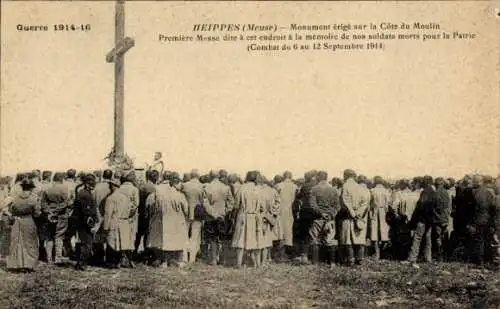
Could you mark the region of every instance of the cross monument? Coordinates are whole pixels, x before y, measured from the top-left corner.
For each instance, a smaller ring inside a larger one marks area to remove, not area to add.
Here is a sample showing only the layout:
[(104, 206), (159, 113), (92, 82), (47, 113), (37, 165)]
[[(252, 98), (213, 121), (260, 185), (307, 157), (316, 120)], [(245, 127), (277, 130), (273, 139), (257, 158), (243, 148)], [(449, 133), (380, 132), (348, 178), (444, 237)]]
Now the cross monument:
[(109, 158), (120, 162), (125, 157), (124, 146), (124, 54), (135, 45), (134, 39), (125, 36), (125, 4), (124, 0), (117, 0), (115, 6), (115, 46), (106, 56), (106, 62), (110, 63), (114, 63), (115, 67), (114, 100), (114, 147)]

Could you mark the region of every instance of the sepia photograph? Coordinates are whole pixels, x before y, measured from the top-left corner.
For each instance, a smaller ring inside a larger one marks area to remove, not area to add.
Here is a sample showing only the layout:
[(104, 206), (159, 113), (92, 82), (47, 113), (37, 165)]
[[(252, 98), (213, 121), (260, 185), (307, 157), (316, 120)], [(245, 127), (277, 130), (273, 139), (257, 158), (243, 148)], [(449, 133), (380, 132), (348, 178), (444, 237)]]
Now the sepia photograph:
[(378, 308), (500, 309), (500, 1), (144, 1), (138, 0), (56, 1), (0, 0), (0, 308), (138, 309), (143, 308), (238, 308), (247, 309)]

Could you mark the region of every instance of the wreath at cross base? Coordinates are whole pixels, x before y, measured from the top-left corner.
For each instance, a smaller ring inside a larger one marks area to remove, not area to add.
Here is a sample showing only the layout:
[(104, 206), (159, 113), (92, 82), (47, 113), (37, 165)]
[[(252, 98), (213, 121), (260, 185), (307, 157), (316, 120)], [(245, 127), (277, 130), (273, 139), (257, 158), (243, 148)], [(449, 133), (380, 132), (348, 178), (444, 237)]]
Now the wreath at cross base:
[(112, 149), (108, 155), (103, 159), (106, 160), (109, 167), (114, 167), (115, 169), (124, 171), (126, 170), (130, 170), (134, 168), (134, 164), (133, 159), (131, 159), (126, 153), (122, 156), (117, 156), (114, 148), (112, 148)]

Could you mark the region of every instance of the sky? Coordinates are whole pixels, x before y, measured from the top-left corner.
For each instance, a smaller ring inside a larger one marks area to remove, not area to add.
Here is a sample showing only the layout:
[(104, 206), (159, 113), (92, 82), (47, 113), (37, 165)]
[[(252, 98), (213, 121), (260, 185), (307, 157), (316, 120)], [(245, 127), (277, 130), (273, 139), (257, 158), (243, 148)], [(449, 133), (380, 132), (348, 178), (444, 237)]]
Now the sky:
[[(155, 151), (163, 151), (168, 169), (184, 172), (197, 168), (203, 171), (222, 168), (242, 174), (251, 169), (257, 169), (270, 176), (288, 170), (299, 176), (309, 169), (325, 169), (333, 176), (340, 176), (343, 169), (350, 168), (369, 176), (402, 177), (427, 174), (458, 177), (471, 172), (497, 174), (499, 167), (499, 38), (492, 29), (499, 27), (499, 19), (494, 19), (492, 2), (390, 2), (318, 3), (240, 2), (140, 2), (126, 3), (126, 35), (134, 38), (135, 46), (125, 55), (125, 150), (140, 168), (152, 160)], [(71, 2), (16, 2), (1, 3), (1, 60), (0, 175), (37, 168), (42, 170), (93, 169), (105, 167), (104, 158), (113, 146), (113, 103), (114, 65), (105, 62), (105, 55), (114, 45), (114, 5), (113, 1)], [(449, 40), (432, 42), (408, 41), (387, 42), (385, 51), (375, 52), (275, 52), (249, 53), (242, 42), (200, 43), (158, 43), (158, 35), (190, 34), (194, 24), (211, 23), (303, 24), (399, 22), (438, 22), (444, 31), (476, 32), (478, 37), (470, 41)], [(59, 23), (91, 24), (91, 31), (55, 32), (50, 28)], [(48, 24), (51, 31), (41, 32), (16, 31), (17, 24), (37, 25)]]

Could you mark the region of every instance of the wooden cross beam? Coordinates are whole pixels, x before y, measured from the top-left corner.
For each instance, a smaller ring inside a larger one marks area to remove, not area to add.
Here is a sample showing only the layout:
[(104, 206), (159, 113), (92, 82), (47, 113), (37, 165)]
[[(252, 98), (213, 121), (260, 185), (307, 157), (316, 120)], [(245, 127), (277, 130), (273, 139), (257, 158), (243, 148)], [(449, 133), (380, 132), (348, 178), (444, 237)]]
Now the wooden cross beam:
[(131, 38), (125, 38), (125, 13), (124, 0), (117, 0), (115, 8), (115, 46), (106, 56), (106, 62), (114, 62), (115, 66), (114, 102), (114, 147), (113, 152), (115, 157), (119, 158), (123, 158), (125, 153), (124, 150), (124, 56), (125, 52), (134, 46), (134, 40)]

